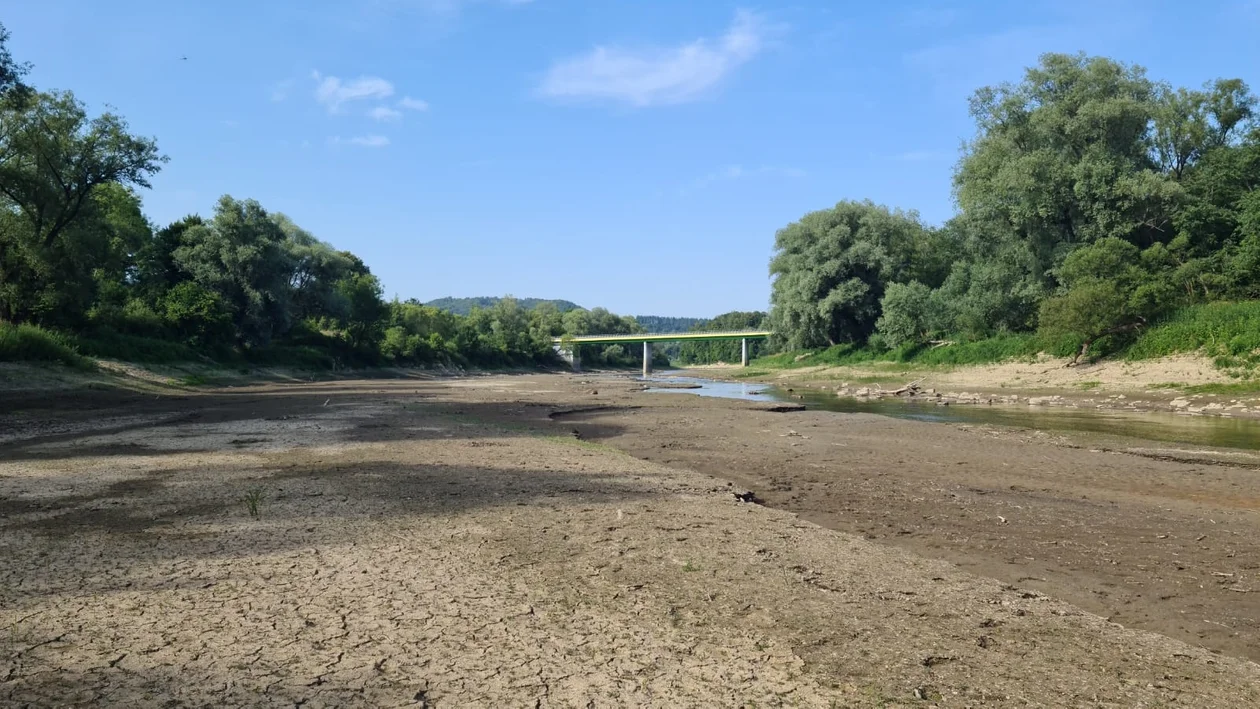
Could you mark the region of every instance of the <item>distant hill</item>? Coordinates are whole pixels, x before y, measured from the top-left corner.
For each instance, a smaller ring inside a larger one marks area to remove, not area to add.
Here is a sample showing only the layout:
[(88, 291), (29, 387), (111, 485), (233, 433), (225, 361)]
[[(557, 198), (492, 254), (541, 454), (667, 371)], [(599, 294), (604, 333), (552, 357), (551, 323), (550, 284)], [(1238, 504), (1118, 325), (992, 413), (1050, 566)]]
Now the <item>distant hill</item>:
[(695, 326), (707, 322), (706, 319), (699, 318), (656, 316), (648, 315), (644, 316), (635, 316), (636, 321), (647, 331), (653, 333), (680, 333), (689, 331)]
[[(468, 315), (474, 307), (484, 309), (490, 307), (502, 299), (498, 297), (470, 297), (466, 298), (444, 297), (427, 302), (425, 305), (461, 315)], [(581, 306), (566, 300), (551, 300), (535, 298), (517, 298), (518, 304), (527, 309), (532, 309), (543, 303), (553, 303), (559, 311), (566, 312), (570, 310), (581, 309)]]

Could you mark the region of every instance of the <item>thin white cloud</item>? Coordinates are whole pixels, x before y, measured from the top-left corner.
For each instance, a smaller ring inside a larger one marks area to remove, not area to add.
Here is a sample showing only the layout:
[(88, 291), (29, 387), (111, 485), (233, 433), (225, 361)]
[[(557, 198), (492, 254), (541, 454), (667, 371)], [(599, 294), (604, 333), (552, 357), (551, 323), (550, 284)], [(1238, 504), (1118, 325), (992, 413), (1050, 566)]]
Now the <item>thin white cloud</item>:
[(385, 136), (374, 134), (353, 137), (349, 141), (351, 144), (363, 147), (376, 148), (384, 147), (390, 144), (390, 140)]
[(757, 15), (747, 11), (739, 11), (727, 32), (717, 39), (699, 39), (676, 47), (635, 49), (598, 46), (589, 53), (557, 62), (547, 72), (537, 90), (543, 96), (557, 99), (606, 100), (640, 106), (680, 103), (697, 99), (741, 65), (755, 57), (764, 48), (766, 31), (764, 23)]
[(429, 103), (423, 100), (417, 99), (406, 96), (399, 100), (398, 105), (404, 109), (423, 112), (429, 110)]
[[(459, 14), (462, 10), (473, 5), (484, 4), (484, 0), (376, 0), (376, 9), (388, 12), (400, 12), (417, 11), (429, 14), (443, 16), (451, 16)], [(493, 4), (512, 6), (519, 6), (531, 4), (534, 0), (494, 0)]]
[(356, 101), (388, 98), (394, 94), (394, 88), (392, 83), (380, 77), (364, 76), (346, 82), (335, 76), (323, 76), (317, 71), (311, 74), (317, 82), (315, 93), (316, 100), (327, 108), (330, 113), (339, 112), (344, 104)]
[(389, 145), (390, 141), (388, 137), (376, 134), (367, 134), (369, 135), (357, 136), (345, 139), (339, 136), (333, 136), (328, 139), (329, 145), (340, 145), (347, 144), (360, 147), (373, 148), (381, 148)]
[(401, 111), (385, 106), (377, 106), (367, 114), (376, 121), (385, 122), (399, 121), (403, 115)]
[(806, 171), (799, 168), (791, 167), (765, 165), (752, 168), (747, 168), (736, 163), (710, 173), (696, 180), (689, 185), (689, 189), (700, 189), (708, 187), (716, 183), (759, 177), (799, 178), (807, 176)]
[(280, 102), (286, 100), (291, 92), (294, 83), (292, 79), (287, 79), (276, 83), (272, 87), (270, 97), (273, 102)]
[(918, 151), (909, 151), (893, 155), (891, 159), (904, 162), (922, 162), (948, 159), (954, 157), (954, 153), (941, 150), (922, 150)]

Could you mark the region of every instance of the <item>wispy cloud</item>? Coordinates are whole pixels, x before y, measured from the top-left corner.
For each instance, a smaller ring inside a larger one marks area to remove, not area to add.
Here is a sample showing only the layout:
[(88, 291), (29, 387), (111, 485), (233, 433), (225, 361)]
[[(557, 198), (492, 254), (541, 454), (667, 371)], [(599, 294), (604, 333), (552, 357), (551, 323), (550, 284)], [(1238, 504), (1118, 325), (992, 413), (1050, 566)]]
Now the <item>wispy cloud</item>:
[(275, 83), (271, 88), (271, 92), (270, 97), (273, 102), (280, 102), (286, 100), (291, 93), (294, 83), (293, 79), (287, 79)]
[(729, 29), (717, 39), (700, 39), (674, 47), (635, 49), (598, 46), (589, 53), (557, 62), (547, 72), (537, 90), (542, 96), (559, 99), (606, 100), (640, 106), (681, 103), (698, 98), (738, 67), (755, 57), (764, 48), (766, 28), (760, 17), (748, 11), (739, 11)]
[(511, 6), (520, 6), (532, 3), (535, 0), (486, 0), (375, 0), (375, 7), (378, 11), (393, 12), (420, 12), (433, 15), (448, 16), (459, 14), (463, 10), (473, 5), (486, 4), (493, 4)]
[(376, 134), (367, 134), (369, 135), (357, 136), (345, 139), (339, 136), (334, 136), (329, 138), (329, 143), (333, 145), (338, 145), (347, 144), (360, 147), (373, 148), (382, 148), (389, 145), (390, 141), (388, 137)]
[(385, 106), (377, 106), (370, 111), (368, 115), (375, 120), (383, 122), (388, 122), (397, 121), (401, 119), (403, 115), (401, 111)]
[(944, 160), (955, 157), (955, 153), (942, 150), (921, 150), (917, 151), (908, 151), (890, 156), (892, 160), (904, 162), (922, 162)]
[(403, 97), (398, 103), (399, 107), (404, 109), (423, 112), (429, 110), (429, 103), (423, 100), (416, 99), (409, 97)]
[(354, 145), (365, 147), (374, 148), (384, 147), (390, 144), (390, 140), (385, 136), (373, 134), (362, 136), (358, 136), (351, 138), (349, 142)]
[(331, 113), (338, 113), (344, 104), (356, 101), (387, 98), (394, 94), (394, 88), (392, 83), (380, 77), (364, 76), (346, 82), (335, 76), (323, 76), (316, 70), (311, 76), (316, 80), (315, 99)]
[(807, 172), (799, 168), (791, 167), (765, 165), (757, 167), (747, 168), (741, 165), (734, 164), (709, 173), (695, 180), (679, 192), (684, 193), (697, 189), (707, 188), (717, 183), (761, 177), (782, 178), (801, 178), (806, 176)]

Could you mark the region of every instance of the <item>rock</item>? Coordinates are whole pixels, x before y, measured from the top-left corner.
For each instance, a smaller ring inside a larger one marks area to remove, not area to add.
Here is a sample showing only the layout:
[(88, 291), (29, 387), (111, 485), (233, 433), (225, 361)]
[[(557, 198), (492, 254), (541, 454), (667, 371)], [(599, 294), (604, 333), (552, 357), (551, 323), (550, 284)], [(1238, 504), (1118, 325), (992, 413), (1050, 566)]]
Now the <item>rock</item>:
[(1170, 406), (1175, 409), (1185, 409), (1191, 406), (1191, 401), (1188, 399), (1179, 397), (1170, 402)]

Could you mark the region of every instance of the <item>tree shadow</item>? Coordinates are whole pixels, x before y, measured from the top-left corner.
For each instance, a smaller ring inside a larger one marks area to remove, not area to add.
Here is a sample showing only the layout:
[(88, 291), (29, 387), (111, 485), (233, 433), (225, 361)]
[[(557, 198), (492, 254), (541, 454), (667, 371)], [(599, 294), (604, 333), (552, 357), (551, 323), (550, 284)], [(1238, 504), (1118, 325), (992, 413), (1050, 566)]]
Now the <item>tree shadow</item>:
[[(478, 437), (509, 437), (546, 434), (556, 429), (548, 415), (572, 405), (550, 400), (463, 402), (441, 400), (450, 390), (432, 386), (427, 390), (408, 384), (405, 389), (367, 390), (346, 384), (316, 391), (283, 390), (263, 393), (218, 393), (191, 398), (183, 397), (126, 403), (110, 411), (111, 417), (93, 409), (82, 410), (73, 396), (60, 400), (57, 418), (26, 424), (32, 434), (0, 443), (0, 462), (51, 461), (74, 458), (160, 455), (171, 452), (205, 452), (242, 450), (292, 437), (309, 425), (348, 423), (349, 427), (335, 425), (326, 442), (382, 443), (394, 441)], [(161, 445), (153, 443), (154, 436), (176, 439), (207, 438), (204, 444)], [(445, 418), (449, 426), (416, 426), (415, 420), (435, 416)]]
[[(241, 558), (360, 541), (361, 523), (452, 516), (487, 508), (510, 509), (517, 506), (595, 504), (646, 498), (664, 494), (641, 475), (601, 472), (568, 472), (537, 467), (515, 468), (481, 464), (447, 465), (349, 457), (272, 470), (244, 469), (224, 471), (224, 475), (207, 475), (204, 469), (164, 469), (113, 483), (93, 494), (54, 494), (63, 481), (52, 478), (32, 487), (33, 499), (0, 499), (0, 535), (31, 536), (27, 552), (14, 544), (7, 574), (10, 578), (37, 577), (44, 596), (63, 592), (94, 593), (139, 589), (134, 580), (119, 578), (86, 582), (78, 557), (86, 546), (108, 547), (116, 558), (138, 565), (206, 558)], [(253, 519), (244, 497), (252, 490), (260, 490), (259, 519)], [(48, 563), (49, 549), (62, 548), (71, 558), (65, 563)], [(474, 448), (494, 447), (494, 440), (467, 441)]]

